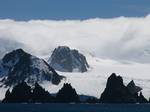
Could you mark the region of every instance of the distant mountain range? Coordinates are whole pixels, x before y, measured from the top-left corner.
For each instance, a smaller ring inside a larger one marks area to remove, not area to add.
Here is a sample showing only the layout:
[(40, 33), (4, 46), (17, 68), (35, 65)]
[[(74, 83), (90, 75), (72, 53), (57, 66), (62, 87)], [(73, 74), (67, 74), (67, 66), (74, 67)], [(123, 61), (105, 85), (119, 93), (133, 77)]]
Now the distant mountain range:
[(12, 51), (12, 52), (6, 54), (0, 61), (0, 73), (1, 81), (2, 85), (11, 86), (11, 85), (15, 85), (24, 81), (28, 83), (33, 84), (36, 82), (42, 83), (44, 81), (48, 81), (52, 83), (53, 84), (59, 84), (60, 82), (64, 77), (64, 76), (59, 75), (55, 70), (66, 72), (86, 72), (89, 66), (86, 60), (86, 57), (84, 56), (76, 50), (72, 50), (68, 47), (64, 46), (60, 46), (54, 50), (48, 62), (49, 62), (49, 64), (44, 60), (30, 54), (21, 49), (17, 49)]
[[(53, 50), (52, 54), (49, 55), (46, 61), (30, 54), (21, 49), (17, 49), (12, 51), (12, 52), (7, 53), (0, 61), (0, 99), (4, 98), (4, 95), (8, 87), (14, 86), (24, 81), (31, 85), (34, 85), (36, 81), (37, 82), (46, 90), (52, 93), (53, 94), (57, 93), (64, 83), (69, 83), (75, 88), (77, 92), (80, 96), (93, 96), (97, 98), (99, 98), (104, 89), (108, 75), (113, 72), (117, 72), (117, 73), (122, 75), (125, 80), (125, 85), (129, 83), (128, 87), (129, 91), (130, 89), (133, 93), (140, 90), (140, 88), (136, 87), (135, 84), (143, 89), (142, 92), (144, 96), (148, 99), (150, 95), (149, 94), (149, 86), (150, 81), (145, 79), (141, 79), (139, 74), (140, 74), (144, 77), (145, 77), (147, 72), (141, 72), (141, 68), (144, 71), (148, 71), (149, 65), (145, 66), (138, 64), (133, 65), (129, 64), (123, 64), (114, 62), (116, 61), (109, 60), (105, 60), (92, 56), (94, 55), (87, 54), (83, 52), (81, 54), (81, 50), (71, 49), (69, 47), (65, 46), (59, 46)], [(136, 82), (129, 82), (133, 79)], [(137, 67), (136, 72), (135, 70), (135, 66)], [(90, 99), (89, 103), (92, 100)]]

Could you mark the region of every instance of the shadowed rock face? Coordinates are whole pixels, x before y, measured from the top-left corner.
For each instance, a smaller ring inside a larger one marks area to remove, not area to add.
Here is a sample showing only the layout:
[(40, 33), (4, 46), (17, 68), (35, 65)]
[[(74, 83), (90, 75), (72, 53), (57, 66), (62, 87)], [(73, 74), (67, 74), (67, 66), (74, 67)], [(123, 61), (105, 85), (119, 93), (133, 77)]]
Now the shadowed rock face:
[(25, 82), (21, 82), (23, 83), (20, 83), (13, 87), (12, 91), (10, 93), (9, 88), (7, 91), (5, 95), (5, 97), (2, 102), (5, 103), (26, 103), (24, 102), (29, 103), (49, 103), (53, 101), (54, 101), (54, 99), (48, 91), (45, 91), (45, 89), (41, 87), (38, 83), (35, 83), (34, 88), (32, 88)]
[(7, 91), (5, 95), (5, 97), (2, 102), (3, 103), (26, 103), (24, 102), (29, 103), (53, 103), (51, 102), (56, 103), (69, 103), (74, 102), (78, 103), (79, 101), (79, 97), (76, 92), (74, 88), (69, 84), (64, 84), (64, 86), (59, 91), (56, 96), (53, 96), (41, 86), (36, 82), (34, 85), (34, 87), (29, 86), (26, 82), (22, 82), (13, 87), (11, 92), (10, 93), (9, 88)]
[(12, 92), (8, 91), (10, 90), (8, 89), (5, 95), (5, 97), (3, 101), (1, 102), (7, 103), (7, 102), (11, 103), (15, 103), (16, 101), (16, 103), (25, 102), (29, 102), (29, 98), (30, 99), (32, 94), (31, 91), (31, 87), (29, 86), (24, 82), (21, 83), (15, 86), (14, 87), (12, 90)]
[(118, 76), (115, 76), (117, 75), (113, 73), (109, 78), (108, 78), (106, 87), (104, 91), (101, 96), (100, 101), (106, 103), (115, 103), (128, 102), (126, 101), (131, 99), (131, 97), (126, 87), (124, 86), (122, 77)]
[(40, 59), (25, 52), (21, 49), (17, 49), (5, 55), (3, 59), (1, 60), (0, 65), (0, 71), (1, 77), (4, 77), (2, 81), (3, 83), (4, 84), (9, 86), (17, 84), (23, 81), (25, 81), (29, 83), (41, 82), (47, 80), (45, 81), (50, 81), (54, 84), (58, 84), (61, 80), (63, 77), (58, 75), (53, 68), (48, 65), (44, 60)]
[(146, 100), (142, 94), (142, 92), (139, 97), (138, 94), (138, 93), (141, 89), (139, 87), (135, 86), (135, 83), (133, 86), (133, 81), (131, 81), (128, 85), (128, 87), (127, 87), (123, 84), (123, 80), (121, 76), (116, 76), (116, 74), (114, 73), (108, 78), (106, 87), (104, 91), (101, 95), (100, 102), (105, 103), (141, 103), (146, 102)]
[(134, 94), (139, 92), (143, 89), (140, 87), (136, 86), (133, 80), (127, 85), (127, 87), (131, 94)]
[(73, 88), (72, 88), (71, 84), (66, 83), (65, 85), (64, 83), (64, 85), (59, 91), (56, 96), (57, 101), (60, 102), (66, 103), (75, 102), (79, 102), (79, 98), (78, 94), (77, 94), (75, 89)]
[(89, 66), (86, 60), (86, 57), (84, 56), (76, 50), (72, 50), (68, 47), (64, 46), (60, 46), (54, 50), (49, 60), (49, 65), (53, 67), (55, 69), (59, 71), (66, 72), (86, 72), (88, 67), (89, 67)]

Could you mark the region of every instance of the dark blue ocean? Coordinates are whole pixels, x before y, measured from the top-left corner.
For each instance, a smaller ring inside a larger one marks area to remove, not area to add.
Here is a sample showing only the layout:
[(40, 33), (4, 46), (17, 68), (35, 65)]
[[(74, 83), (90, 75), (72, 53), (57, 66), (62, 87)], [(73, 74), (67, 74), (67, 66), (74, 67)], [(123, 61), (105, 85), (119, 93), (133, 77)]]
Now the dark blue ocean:
[(150, 104), (113, 104), (115, 105), (109, 104), (0, 104), (0, 112), (150, 112)]

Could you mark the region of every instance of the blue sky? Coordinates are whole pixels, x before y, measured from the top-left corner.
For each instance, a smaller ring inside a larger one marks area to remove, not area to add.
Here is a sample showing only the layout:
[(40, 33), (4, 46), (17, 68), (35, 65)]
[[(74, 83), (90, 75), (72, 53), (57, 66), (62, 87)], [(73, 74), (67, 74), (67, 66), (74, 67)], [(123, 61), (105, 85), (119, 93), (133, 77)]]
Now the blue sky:
[(133, 17), (138, 16), (144, 16), (150, 13), (150, 0), (0, 0), (0, 18), (3, 19), (9, 18), (19, 20), (41, 19), (85, 19), (98, 17), (105, 18), (109, 18), (121, 16)]

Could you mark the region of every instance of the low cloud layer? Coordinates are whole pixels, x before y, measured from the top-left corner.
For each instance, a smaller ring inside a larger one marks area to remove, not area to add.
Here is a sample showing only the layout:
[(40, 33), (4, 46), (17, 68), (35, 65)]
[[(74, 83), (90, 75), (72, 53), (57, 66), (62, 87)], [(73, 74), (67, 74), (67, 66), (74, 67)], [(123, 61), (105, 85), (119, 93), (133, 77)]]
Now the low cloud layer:
[(140, 18), (136, 17), (133, 18), (121, 17), (109, 19), (103, 19), (99, 18), (80, 21), (81, 20), (64, 20), (60, 21), (48, 20), (40, 20), (20, 21), (16, 21), (8, 19), (0, 20), (0, 58), (7, 52), (13, 49), (19, 48), (23, 48), (27, 51), (35, 55), (39, 56), (43, 56), (50, 55), (51, 51), (56, 47), (60, 45), (65, 45), (78, 49), (82, 52), (90, 53), (99, 58), (111, 59), (124, 62), (125, 61), (143, 63), (150, 63), (150, 15)]

